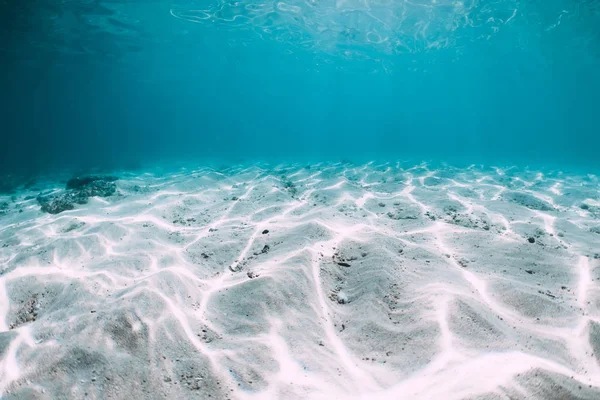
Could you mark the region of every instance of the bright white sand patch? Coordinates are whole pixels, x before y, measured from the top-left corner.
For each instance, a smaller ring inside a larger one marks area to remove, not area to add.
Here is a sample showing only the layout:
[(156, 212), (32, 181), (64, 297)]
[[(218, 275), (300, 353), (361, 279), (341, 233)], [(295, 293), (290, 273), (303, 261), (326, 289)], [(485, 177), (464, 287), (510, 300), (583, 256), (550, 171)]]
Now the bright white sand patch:
[(360, 166), (337, 164), (267, 167), (254, 165), (217, 171), (205, 168), (160, 175), (123, 175), (117, 183), (117, 196), (90, 199), (88, 204), (55, 215), (43, 214), (29, 192), (0, 197), (8, 206), (0, 217), (0, 394), (6, 398), (407, 399), (600, 399), (600, 185), (594, 176), (564, 176), (511, 169), (443, 168), (372, 163)]

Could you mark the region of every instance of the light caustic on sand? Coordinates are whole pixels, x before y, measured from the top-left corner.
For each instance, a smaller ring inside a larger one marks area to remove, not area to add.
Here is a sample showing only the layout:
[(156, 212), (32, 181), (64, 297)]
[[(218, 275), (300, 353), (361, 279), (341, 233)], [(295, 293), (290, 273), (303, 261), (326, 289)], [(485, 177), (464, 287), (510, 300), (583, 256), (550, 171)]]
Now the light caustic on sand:
[(600, 394), (600, 323), (597, 279), (600, 254), (600, 193), (598, 177), (540, 173), (514, 169), (442, 168), (373, 163), (365, 165), (325, 164), (311, 167), (254, 165), (218, 171), (206, 168), (156, 176), (127, 174), (118, 182), (118, 194), (57, 215), (40, 214), (38, 206), (21, 192), (13, 204), (16, 210), (0, 217), (0, 265), (0, 394), (19, 397), (34, 392), (54, 398), (107, 398), (144, 397), (167, 398), (369, 398), (461, 399), (480, 398), (597, 398)]

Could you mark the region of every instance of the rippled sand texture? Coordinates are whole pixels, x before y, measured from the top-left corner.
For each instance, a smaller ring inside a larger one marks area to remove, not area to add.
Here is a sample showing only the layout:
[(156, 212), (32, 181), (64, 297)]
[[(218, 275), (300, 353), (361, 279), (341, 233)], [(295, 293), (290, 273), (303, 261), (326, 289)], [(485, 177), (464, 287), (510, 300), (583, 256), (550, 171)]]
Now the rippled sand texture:
[(600, 189), (598, 177), (550, 175), (512, 169), (432, 169), (422, 166), (329, 164), (307, 167), (202, 169), (169, 175), (120, 175), (117, 194), (57, 215), (43, 214), (26, 190), (7, 202), (0, 220), (0, 392), (7, 398), (60, 398), (365, 399), (600, 399)]

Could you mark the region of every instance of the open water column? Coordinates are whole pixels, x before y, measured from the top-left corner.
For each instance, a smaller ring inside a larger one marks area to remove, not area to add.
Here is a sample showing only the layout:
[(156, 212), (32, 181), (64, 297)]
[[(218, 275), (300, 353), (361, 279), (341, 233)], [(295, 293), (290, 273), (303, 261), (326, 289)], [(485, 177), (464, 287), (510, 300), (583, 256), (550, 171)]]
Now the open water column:
[(406, 399), (410, 400), (600, 399), (600, 87), (600, 0), (238, 0), (0, 0), (0, 399)]

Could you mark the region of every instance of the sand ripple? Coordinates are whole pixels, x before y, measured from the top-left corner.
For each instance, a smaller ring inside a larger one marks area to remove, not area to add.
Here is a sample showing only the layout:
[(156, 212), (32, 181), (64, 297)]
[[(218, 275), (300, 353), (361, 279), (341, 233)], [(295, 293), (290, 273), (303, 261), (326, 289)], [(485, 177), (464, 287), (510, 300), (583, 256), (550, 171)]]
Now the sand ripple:
[(121, 174), (114, 197), (90, 199), (89, 204), (55, 215), (44, 214), (28, 192), (0, 199), (5, 204), (0, 219), (0, 394), (7, 398), (31, 398), (396, 399), (595, 399), (600, 397), (600, 192), (598, 177), (542, 173), (516, 169), (446, 168), (371, 163), (366, 165), (326, 164), (309, 167), (252, 165), (221, 170), (188, 169), (169, 174)]

